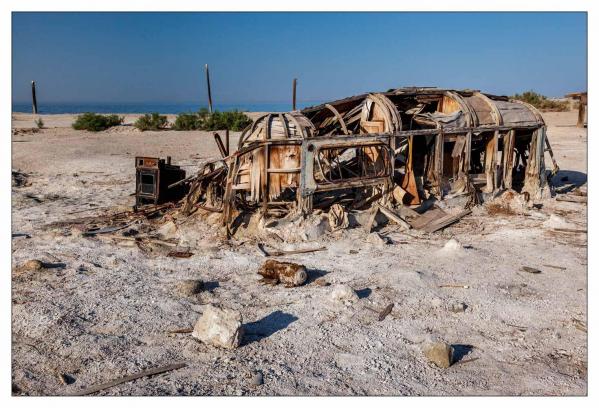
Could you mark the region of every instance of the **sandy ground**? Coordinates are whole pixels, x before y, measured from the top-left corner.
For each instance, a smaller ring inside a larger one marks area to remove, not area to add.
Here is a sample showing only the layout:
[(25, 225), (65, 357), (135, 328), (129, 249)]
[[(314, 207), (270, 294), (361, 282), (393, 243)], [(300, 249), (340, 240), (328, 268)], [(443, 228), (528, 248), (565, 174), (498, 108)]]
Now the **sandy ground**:
[[(303, 242), (301, 247), (327, 246), (326, 251), (284, 257), (308, 266), (310, 278), (306, 285), (291, 289), (259, 285), (256, 272), (265, 259), (251, 241), (226, 242), (217, 227), (193, 221), (180, 227), (194, 255), (186, 260), (167, 257), (159, 251), (148, 254), (129, 243), (98, 237), (84, 238), (77, 230), (44, 227), (49, 223), (133, 205), (134, 155), (168, 156), (192, 172), (200, 161), (219, 155), (211, 135), (203, 132), (134, 132), (129, 125), (96, 134), (71, 130), (72, 115), (43, 115), (46, 128), (35, 134), (26, 129), (34, 126), (31, 115), (13, 114), (12, 167), (30, 174), (30, 186), (12, 188), (12, 334), (12, 377), (14, 394), (63, 395), (151, 367), (184, 360), (188, 367), (122, 384), (98, 393), (102, 395), (581, 395), (587, 394), (587, 234), (556, 232), (555, 228), (587, 230), (586, 205), (549, 199), (522, 215), (490, 214), (481, 208), (444, 231), (428, 235), (398, 233), (391, 224), (380, 231), (394, 242), (386, 245), (372, 243), (360, 228), (322, 235), (314, 242)], [(561, 170), (557, 183), (587, 181), (587, 130), (574, 127), (576, 112), (545, 114), (550, 140)], [(242, 312), (246, 333), (242, 346), (235, 350), (217, 349), (199, 342), (187, 334), (169, 334), (169, 330), (193, 326), (208, 302)], [(459, 362), (447, 369), (438, 368), (425, 359), (421, 347), (433, 338), (454, 344)], [(360, 300), (348, 306), (330, 301), (331, 286), (318, 286), (313, 280), (321, 275), (332, 284), (346, 283), (357, 290)], [(183, 296), (175, 287), (185, 279), (202, 279), (207, 289), (196, 296)], [(17, 268), (29, 259), (40, 259), (54, 267), (28, 273), (18, 273)], [(392, 314), (380, 322), (376, 312), (393, 302)], [(254, 387), (250, 379), (255, 371), (263, 373), (264, 383)], [(457, 249), (442, 249), (450, 237), (462, 244)], [(468, 306), (463, 314), (449, 310), (458, 301)], [(521, 272), (522, 265), (541, 269), (541, 275)], [(127, 115), (126, 123), (132, 123), (136, 115)], [(469, 288), (445, 287), (441, 285), (465, 285)], [(69, 376), (67, 383), (60, 380), (61, 373)]]

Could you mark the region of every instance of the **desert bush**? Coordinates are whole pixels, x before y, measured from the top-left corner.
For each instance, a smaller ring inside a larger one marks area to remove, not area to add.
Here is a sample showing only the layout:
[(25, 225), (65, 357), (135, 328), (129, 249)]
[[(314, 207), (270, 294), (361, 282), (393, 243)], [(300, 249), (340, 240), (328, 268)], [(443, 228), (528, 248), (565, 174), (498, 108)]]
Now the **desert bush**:
[(153, 130), (158, 130), (166, 128), (168, 124), (167, 117), (158, 113), (152, 113), (150, 114), (146, 114), (138, 118), (134, 125), (138, 129), (142, 131)]
[(199, 115), (195, 113), (180, 113), (176, 118), (173, 128), (176, 130), (195, 130), (200, 129), (201, 125)]
[(228, 129), (232, 131), (241, 131), (253, 121), (244, 113), (236, 110), (224, 112), (215, 111), (214, 113), (210, 114), (208, 110), (204, 108), (198, 112), (198, 116), (200, 123), (200, 129), (210, 131)]
[(519, 100), (530, 104), (540, 110), (549, 111), (565, 111), (569, 110), (569, 103), (565, 101), (560, 101), (550, 100), (545, 96), (531, 90), (525, 92), (521, 94), (516, 94), (510, 97), (513, 99)]
[(102, 115), (88, 112), (81, 115), (78, 115), (75, 122), (72, 125), (73, 128), (77, 130), (86, 130), (95, 132), (104, 130), (114, 126), (117, 126), (123, 123), (124, 117), (120, 117), (117, 115)]
[(35, 123), (39, 129), (42, 129), (44, 127), (44, 123), (42, 119), (43, 118), (37, 118), (39, 119), (35, 120)]
[(173, 128), (177, 130), (202, 130), (211, 131), (228, 129), (232, 131), (241, 131), (253, 121), (244, 113), (236, 110), (223, 112), (216, 111), (211, 114), (207, 109), (203, 108), (196, 113), (182, 113), (177, 116)]

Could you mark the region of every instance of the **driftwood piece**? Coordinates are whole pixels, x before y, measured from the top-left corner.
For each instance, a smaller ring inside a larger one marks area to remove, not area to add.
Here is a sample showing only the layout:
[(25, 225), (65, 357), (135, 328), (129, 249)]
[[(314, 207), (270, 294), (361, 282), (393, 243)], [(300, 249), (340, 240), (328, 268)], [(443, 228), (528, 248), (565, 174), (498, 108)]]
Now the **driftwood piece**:
[(365, 225), (364, 224), (364, 228), (368, 234), (369, 233), (370, 233), (374, 224), (376, 216), (377, 215), (379, 210), (378, 206), (375, 206), (370, 210), (371, 212)]
[(93, 228), (83, 232), (81, 236), (92, 236), (100, 234), (106, 234), (115, 232), (126, 228), (133, 224), (129, 223), (124, 225), (118, 226), (113, 226), (102, 228)]
[(131, 241), (139, 243), (143, 243), (145, 242), (157, 244), (172, 247), (176, 247), (179, 245), (176, 243), (170, 242), (153, 238), (131, 237), (114, 236), (109, 238), (120, 240)]
[(556, 201), (572, 202), (577, 203), (587, 203), (587, 197), (585, 196), (571, 195), (567, 195), (563, 196), (557, 196)]
[[(436, 207), (420, 215), (415, 210), (411, 210), (414, 214), (409, 221), (413, 229), (421, 230), (425, 228), (426, 226), (439, 220), (447, 216), (447, 213), (441, 209)], [(402, 213), (408, 214), (406, 210), (402, 210)]]
[(310, 249), (288, 250), (290, 251), (281, 250), (267, 251), (262, 243), (258, 243), (258, 247), (262, 254), (266, 257), (280, 256), (287, 255), (307, 253), (321, 251), (328, 249), (325, 247), (321, 247)]
[(166, 255), (169, 257), (184, 258), (188, 258), (192, 256), (193, 254), (192, 252), (188, 251), (173, 251), (175, 250), (171, 251)]
[(543, 264), (543, 266), (556, 269), (563, 270), (567, 270), (567, 268), (565, 267), (559, 266), (548, 264)]
[(181, 334), (192, 333), (194, 329), (193, 330), (193, 327), (189, 328), (183, 328), (173, 329), (168, 331), (169, 334)]
[(585, 229), (578, 229), (560, 228), (555, 228), (552, 230), (556, 232), (571, 233), (587, 233), (587, 230)]
[(123, 383), (132, 381), (143, 377), (150, 376), (182, 368), (188, 365), (185, 363), (177, 363), (164, 366), (157, 367), (145, 370), (135, 374), (127, 376), (81, 390), (71, 395), (74, 396), (80, 396), (89, 395), (101, 391), (105, 389), (110, 388)]
[(379, 206), (379, 211), (380, 211), (388, 218), (397, 224), (401, 226), (403, 230), (408, 230), (412, 227), (409, 223), (396, 213), (390, 209), (384, 206), (380, 205)]
[(422, 229), (426, 232), (432, 233), (444, 228), (458, 221), (465, 216), (471, 213), (471, 209), (467, 209), (455, 215), (449, 215), (442, 218), (434, 222), (429, 224)]

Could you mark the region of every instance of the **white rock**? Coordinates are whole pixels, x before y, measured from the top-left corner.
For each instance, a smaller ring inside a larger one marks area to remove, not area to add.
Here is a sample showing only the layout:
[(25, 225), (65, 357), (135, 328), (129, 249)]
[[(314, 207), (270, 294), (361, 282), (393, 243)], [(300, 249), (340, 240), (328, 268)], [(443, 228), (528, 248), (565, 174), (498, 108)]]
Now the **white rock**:
[(444, 246), (444, 249), (449, 250), (458, 250), (462, 249), (462, 245), (455, 239), (451, 238)]
[(358, 296), (354, 290), (349, 286), (344, 284), (340, 284), (334, 286), (331, 292), (330, 296), (332, 300), (337, 302), (352, 303), (358, 300)]
[(192, 336), (196, 338), (204, 343), (219, 347), (231, 349), (239, 347), (243, 336), (242, 316), (238, 311), (220, 308), (212, 305), (207, 305), (202, 315), (196, 323)]
[(437, 251), (438, 254), (443, 255), (451, 255), (461, 253), (463, 249), (462, 245), (455, 239), (453, 238), (448, 241), (445, 244), (441, 249)]

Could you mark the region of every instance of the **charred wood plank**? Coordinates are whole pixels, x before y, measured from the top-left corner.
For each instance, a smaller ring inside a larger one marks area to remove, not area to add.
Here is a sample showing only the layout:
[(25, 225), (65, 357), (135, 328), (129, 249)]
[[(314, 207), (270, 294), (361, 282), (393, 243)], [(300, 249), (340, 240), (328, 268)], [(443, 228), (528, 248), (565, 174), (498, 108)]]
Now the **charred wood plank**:
[(444, 228), (458, 221), (465, 216), (471, 213), (471, 209), (467, 209), (455, 215), (449, 215), (438, 220), (430, 224), (423, 228), (424, 232), (432, 233)]

